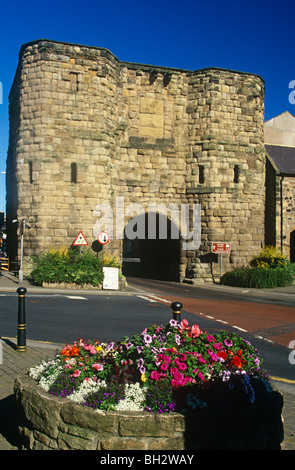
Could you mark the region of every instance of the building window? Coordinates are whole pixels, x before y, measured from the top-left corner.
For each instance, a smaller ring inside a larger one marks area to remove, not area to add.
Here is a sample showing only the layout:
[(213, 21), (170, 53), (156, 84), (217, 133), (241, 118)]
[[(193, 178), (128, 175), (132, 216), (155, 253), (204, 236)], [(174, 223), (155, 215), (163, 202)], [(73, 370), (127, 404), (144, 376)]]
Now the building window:
[(31, 185), (33, 182), (33, 162), (31, 161), (27, 164), (29, 164), (29, 181)]
[(71, 163), (71, 183), (77, 183), (77, 163)]
[(70, 75), (70, 90), (74, 92), (78, 91), (78, 74), (73, 72), (71, 72)]
[(204, 167), (203, 165), (199, 165), (199, 184), (204, 184), (205, 180), (204, 175)]
[(235, 165), (234, 168), (234, 183), (239, 183), (239, 179), (240, 173), (239, 165)]

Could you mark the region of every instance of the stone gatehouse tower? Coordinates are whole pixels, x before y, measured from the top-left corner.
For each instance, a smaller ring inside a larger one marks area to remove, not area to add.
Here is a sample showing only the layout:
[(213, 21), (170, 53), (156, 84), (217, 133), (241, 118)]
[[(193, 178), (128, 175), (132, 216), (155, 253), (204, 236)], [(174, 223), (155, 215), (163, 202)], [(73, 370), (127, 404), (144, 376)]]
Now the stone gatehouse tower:
[[(59, 245), (70, 246), (79, 232), (83, 232), (90, 245), (95, 249), (96, 239), (95, 227), (101, 215), (96, 206), (106, 204), (112, 208), (115, 222), (118, 203), (124, 197), (124, 207), (138, 203), (146, 210), (149, 204), (161, 204), (164, 209), (158, 218), (167, 220), (168, 240), (160, 240), (158, 235), (152, 240), (123, 240), (114, 233), (104, 250), (119, 256), (127, 270), (135, 267), (145, 275), (161, 275), (166, 279), (198, 278), (220, 273), (217, 261), (211, 254), (211, 244), (214, 240), (231, 242), (231, 254), (223, 257), (224, 269), (245, 265), (253, 253), (257, 253), (264, 242), (265, 162), (263, 130), (264, 126), (264, 82), (258, 75), (214, 68), (191, 71), (164, 67), (122, 62), (106, 49), (45, 40), (36, 40), (21, 47), (18, 66), (10, 95), (10, 136), (7, 163), (7, 216), (9, 257), (19, 256), (19, 230), (12, 219), (25, 220), (24, 255), (29, 256)], [(169, 233), (177, 222), (165, 210), (171, 203), (179, 207), (190, 203), (191, 213), (194, 204), (201, 204), (201, 243), (198, 249), (184, 250), (182, 238), (174, 239)], [(122, 228), (136, 215), (126, 212)]]

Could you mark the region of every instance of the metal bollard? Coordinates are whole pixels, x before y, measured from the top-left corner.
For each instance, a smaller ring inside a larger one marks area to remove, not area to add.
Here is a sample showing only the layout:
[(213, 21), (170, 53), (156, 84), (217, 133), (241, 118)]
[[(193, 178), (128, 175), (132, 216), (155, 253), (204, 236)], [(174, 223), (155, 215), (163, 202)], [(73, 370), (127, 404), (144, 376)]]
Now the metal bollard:
[(25, 303), (25, 295), (27, 291), (27, 289), (23, 287), (19, 287), (17, 290), (18, 296), (18, 314), (17, 337), (17, 350), (21, 352), (25, 351), (26, 349), (26, 326)]
[(183, 304), (179, 302), (175, 302), (173, 303), (172, 303), (170, 307), (171, 307), (173, 314), (173, 320), (179, 321), (180, 323), (181, 319), (181, 309), (183, 308)]

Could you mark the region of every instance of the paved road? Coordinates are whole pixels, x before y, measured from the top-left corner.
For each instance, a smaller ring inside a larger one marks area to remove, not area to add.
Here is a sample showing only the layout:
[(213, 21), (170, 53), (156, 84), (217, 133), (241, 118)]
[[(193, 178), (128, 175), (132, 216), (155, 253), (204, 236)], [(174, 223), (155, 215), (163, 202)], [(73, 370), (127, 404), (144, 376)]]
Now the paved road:
[(288, 294), (279, 290), (269, 292), (253, 290), (229, 289), (219, 286), (203, 287), (187, 286), (183, 284), (168, 283), (156, 281), (136, 279), (129, 279), (129, 286), (140, 291), (142, 289), (156, 296), (165, 298), (172, 302), (178, 300), (183, 303), (185, 311), (216, 320), (222, 323), (235, 326), (242, 331), (246, 331), (287, 347), (295, 338), (295, 291)]
[[(49, 291), (28, 287), (26, 302), (28, 340), (36, 339), (42, 347), (29, 347), (28, 354), (31, 358), (32, 350), (48, 352), (42, 349), (48, 345), (47, 341), (63, 343), (72, 341), (78, 337), (105, 339), (121, 339), (123, 335), (130, 335), (139, 331), (149, 324), (166, 322), (171, 316), (170, 304), (173, 299), (181, 300), (184, 305), (183, 314), (190, 322), (198, 323), (202, 329), (214, 332), (223, 329), (237, 332), (245, 315), (241, 313), (241, 304), (246, 305), (246, 317), (255, 308), (255, 316), (261, 313), (256, 304), (274, 306), (278, 308), (272, 329), (280, 327), (282, 307), (290, 309), (291, 319), (283, 325), (291, 325), (294, 320), (294, 287), (291, 291), (265, 292), (245, 292), (221, 288), (214, 286), (203, 288), (172, 283), (166, 283), (129, 279), (129, 285), (126, 292), (105, 292), (93, 293), (81, 291)], [(267, 337), (263, 339), (255, 337), (258, 330), (240, 332), (255, 345), (265, 360), (265, 367), (270, 370), (272, 376), (282, 379), (274, 382), (284, 394), (285, 440), (288, 449), (295, 449), (294, 434), (294, 397), (295, 393), (294, 368), (288, 361), (289, 349), (281, 344), (281, 335), (272, 335), (275, 341), (270, 342)], [(17, 314), (17, 298), (16, 291), (17, 285), (7, 288), (0, 281), (0, 336), (16, 336)], [(21, 365), (17, 359), (17, 352), (13, 352), (9, 341), (3, 343), (5, 363), (3, 369), (5, 380), (3, 384), (3, 398), (0, 402), (7, 409), (6, 401), (7, 387), (12, 390), (14, 376), (20, 369)], [(268, 334), (271, 329), (267, 323), (267, 315), (262, 330)], [(230, 305), (232, 309), (230, 321), (223, 320), (220, 315), (229, 315)], [(4, 388), (8, 378), (12, 380)], [(1, 432), (0, 428), (0, 450), (1, 448)], [(33, 361), (38, 362), (34, 355)], [(10, 366), (9, 373), (5, 370)]]
[[(207, 330), (213, 333), (222, 330), (239, 332), (257, 348), (264, 360), (265, 367), (275, 376), (295, 380), (294, 366), (288, 361), (291, 351), (288, 347), (290, 341), (295, 339), (295, 309), (287, 305), (279, 305), (265, 304), (262, 299), (258, 302), (227, 299), (238, 295), (226, 290), (211, 289), (206, 290), (174, 283), (166, 283), (129, 279), (129, 287), (125, 293), (100, 291), (99, 293), (56, 291), (49, 292), (29, 289), (26, 299), (27, 338), (31, 340), (54, 342), (63, 344), (74, 341), (79, 337), (83, 336), (85, 340), (97, 338), (101, 341), (116, 340), (141, 332), (146, 326), (165, 323), (172, 317), (171, 302), (178, 300), (182, 302), (184, 306), (182, 315), (191, 323), (198, 323), (202, 330)], [(15, 292), (1, 292), (0, 300), (0, 334), (5, 337), (12, 337), (16, 336), (17, 314), (17, 300)], [(283, 302), (287, 302), (285, 295)]]

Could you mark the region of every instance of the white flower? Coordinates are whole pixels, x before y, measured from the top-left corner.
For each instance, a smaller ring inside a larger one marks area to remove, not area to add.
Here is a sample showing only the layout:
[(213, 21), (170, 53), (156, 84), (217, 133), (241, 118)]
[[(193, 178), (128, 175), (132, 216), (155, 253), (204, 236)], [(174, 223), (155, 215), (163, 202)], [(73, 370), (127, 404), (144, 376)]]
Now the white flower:
[(67, 396), (67, 398), (76, 403), (80, 403), (80, 405), (84, 401), (86, 396), (99, 390), (101, 387), (106, 386), (106, 382), (104, 381), (99, 381), (97, 382), (91, 379), (85, 379), (79, 387), (71, 394)]
[(116, 411), (142, 411), (144, 406), (145, 400), (146, 390), (140, 386), (138, 382), (134, 384), (125, 384), (125, 397), (122, 401), (121, 399), (116, 407)]

